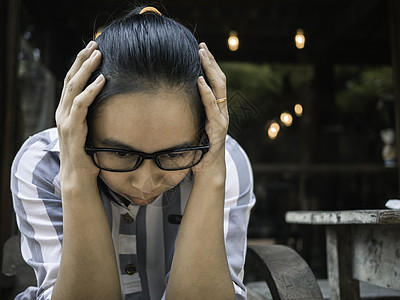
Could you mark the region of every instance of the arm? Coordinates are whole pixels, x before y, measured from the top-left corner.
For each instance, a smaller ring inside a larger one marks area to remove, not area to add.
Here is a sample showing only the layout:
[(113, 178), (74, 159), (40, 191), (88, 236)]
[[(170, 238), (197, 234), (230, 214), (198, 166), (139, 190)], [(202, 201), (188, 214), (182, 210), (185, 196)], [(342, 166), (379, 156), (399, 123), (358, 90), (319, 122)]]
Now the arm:
[(176, 244), (176, 248), (167, 289), (167, 299), (218, 299), (235, 299), (231, 276), (229, 271), (224, 241), (223, 223), (224, 215), (223, 198), (224, 200), (224, 182), (219, 181), (213, 176), (208, 176), (204, 173), (204, 177), (196, 178), (194, 184), (181, 224)]
[(83, 91), (81, 91), (90, 75), (101, 61), (101, 53), (96, 48), (96, 44), (92, 42), (78, 54), (77, 58), (67, 75), (59, 106), (56, 113), (56, 117), (60, 146), (60, 178), (62, 190), (63, 222), (63, 247), (59, 270), (52, 297), (54, 299), (120, 299), (120, 288), (118, 271), (112, 239), (107, 219), (100, 197), (97, 185), (97, 178), (99, 171), (85, 153), (84, 149), (87, 132), (86, 116), (88, 107), (104, 85), (105, 78), (101, 75)]
[(226, 170), (225, 161), (225, 139), (229, 121), (227, 106), (226, 102), (217, 104), (216, 99), (226, 97), (226, 90), (225, 77), (205, 45), (201, 44), (200, 55), (205, 72), (211, 84), (211, 88), (207, 86), (203, 78), (199, 78), (198, 86), (207, 116), (206, 129), (210, 144), (210, 150), (199, 164), (193, 168), (194, 178), (194, 184), (183, 217), (178, 236), (168, 284), (166, 294), (166, 299), (234, 299), (235, 295), (227, 259), (224, 237), (224, 209)]
[(56, 137), (55, 130), (47, 130), (28, 139), (21, 148), (14, 159), (11, 171), (11, 188), (18, 227), (21, 233), (21, 250), (23, 258), (35, 271), (37, 279), (37, 287), (31, 287), (20, 295), (20, 299), (33, 299), (37, 298), (50, 299), (56, 278), (60, 260), (62, 240), (62, 211), (58, 180), (59, 169), (58, 158), (58, 153), (47, 150)]
[(244, 150), (240, 146), (233, 138), (228, 137), (226, 141), (226, 155), (227, 175), (225, 193), (225, 219), (224, 223), (225, 241), (229, 265), (236, 294), (236, 299), (247, 299), (246, 294), (246, 289), (243, 283), (245, 261), (247, 246), (247, 229), (250, 216), (250, 212), (255, 203), (255, 197), (253, 191), (253, 178), (251, 165)]

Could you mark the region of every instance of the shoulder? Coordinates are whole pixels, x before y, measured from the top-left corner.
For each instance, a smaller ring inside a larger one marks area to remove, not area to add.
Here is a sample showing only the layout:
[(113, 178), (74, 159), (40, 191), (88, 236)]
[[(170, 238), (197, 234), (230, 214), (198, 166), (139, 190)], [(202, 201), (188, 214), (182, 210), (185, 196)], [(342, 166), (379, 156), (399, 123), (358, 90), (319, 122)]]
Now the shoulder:
[(42, 151), (58, 151), (58, 134), (56, 128), (51, 128), (46, 130), (42, 131), (31, 136), (24, 142), (17, 154), (16, 157), (23, 155), (28, 152), (35, 154)]
[(248, 174), (252, 174), (252, 170), (250, 162), (248, 157), (246, 153), (236, 140), (231, 137), (232, 136), (227, 135), (225, 145), (225, 159), (227, 167), (227, 172), (239, 171)]
[(18, 178), (27, 176), (32, 177), (32, 173), (58, 173), (59, 167), (59, 155), (58, 136), (56, 128), (51, 128), (36, 134), (28, 138), (17, 153), (14, 159), (11, 170), (11, 181), (18, 174)]
[(234, 196), (230, 194), (241, 194), (252, 190), (253, 182), (253, 174), (251, 165), (248, 157), (246, 153), (243, 149), (235, 139), (228, 135), (226, 139), (225, 151), (226, 173), (226, 193), (228, 197)]

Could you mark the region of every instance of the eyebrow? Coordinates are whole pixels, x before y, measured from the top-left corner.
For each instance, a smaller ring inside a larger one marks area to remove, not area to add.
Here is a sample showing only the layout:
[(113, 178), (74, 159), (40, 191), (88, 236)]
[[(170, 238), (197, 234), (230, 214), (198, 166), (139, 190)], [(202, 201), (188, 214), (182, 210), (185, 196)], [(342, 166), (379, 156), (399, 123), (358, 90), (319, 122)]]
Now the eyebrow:
[[(115, 138), (107, 138), (103, 140), (102, 140), (101, 144), (107, 147), (115, 148), (123, 150), (126, 150), (138, 152), (143, 152), (129, 145), (114, 139)], [(173, 146), (166, 149), (163, 149), (155, 152), (174, 150), (179, 149), (193, 146), (191, 144), (193, 143), (185, 142), (184, 143)]]

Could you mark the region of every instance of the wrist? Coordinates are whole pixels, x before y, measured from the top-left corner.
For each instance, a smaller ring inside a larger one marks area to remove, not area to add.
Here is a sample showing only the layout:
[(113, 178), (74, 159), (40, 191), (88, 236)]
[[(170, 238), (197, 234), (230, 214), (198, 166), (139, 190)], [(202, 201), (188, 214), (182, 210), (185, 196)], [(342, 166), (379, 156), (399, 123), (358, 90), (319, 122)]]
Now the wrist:
[(218, 168), (214, 168), (207, 170), (202, 169), (194, 174), (194, 185), (200, 185), (204, 186), (208, 188), (214, 188), (212, 187), (219, 188), (217, 187), (223, 188), (225, 187), (226, 175), (226, 171), (225, 162), (223, 165)]
[(97, 178), (100, 171), (93, 163), (72, 164), (66, 163), (61, 159), (60, 170), (60, 176), (61, 180), (76, 181), (80, 182), (81, 181), (87, 182), (88, 181), (97, 181)]
[(60, 173), (60, 182), (63, 193), (76, 193), (80, 194), (99, 189), (98, 188), (97, 181), (97, 175), (82, 174), (81, 172), (64, 172), (66, 171)]

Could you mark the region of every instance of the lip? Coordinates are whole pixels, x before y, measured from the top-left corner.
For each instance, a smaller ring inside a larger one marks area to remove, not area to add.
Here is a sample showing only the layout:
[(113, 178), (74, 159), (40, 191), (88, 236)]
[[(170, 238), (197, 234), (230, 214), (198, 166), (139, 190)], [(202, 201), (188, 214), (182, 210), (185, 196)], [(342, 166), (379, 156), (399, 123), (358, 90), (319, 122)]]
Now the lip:
[(148, 198), (145, 199), (137, 197), (124, 197), (126, 198), (130, 201), (138, 205), (146, 205), (150, 204), (156, 200), (157, 196)]

